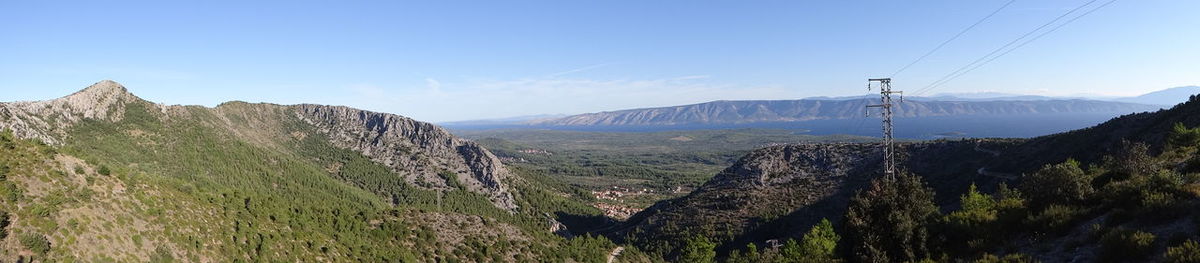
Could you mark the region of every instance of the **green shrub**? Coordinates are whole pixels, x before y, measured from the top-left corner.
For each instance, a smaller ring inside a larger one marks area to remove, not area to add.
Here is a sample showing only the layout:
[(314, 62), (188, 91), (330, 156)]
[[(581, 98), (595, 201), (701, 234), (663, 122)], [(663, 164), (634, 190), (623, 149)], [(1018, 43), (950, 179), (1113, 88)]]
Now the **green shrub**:
[(1005, 183), (1001, 183), (997, 192), (997, 200), (996, 207), (997, 212), (996, 221), (997, 228), (1009, 230), (996, 233), (1002, 235), (1014, 232), (1024, 227), (1023, 220), (1027, 217), (1029, 212), (1026, 205), (1026, 201), (1018, 190), (1010, 188)]
[(1168, 135), (1167, 142), (1169, 147), (1173, 148), (1190, 147), (1200, 145), (1200, 127), (1190, 129), (1178, 122), (1174, 124), (1172, 131)]
[(1085, 211), (1075, 207), (1055, 204), (1048, 207), (1037, 215), (1033, 215), (1026, 219), (1026, 225), (1031, 229), (1036, 231), (1054, 233), (1061, 233), (1069, 229)]
[(172, 254), (169, 250), (162, 246), (159, 246), (155, 249), (154, 254), (151, 255), (150, 262), (157, 263), (165, 263), (174, 262), (175, 260)]
[(943, 219), (946, 226), (942, 229), (947, 240), (947, 247), (951, 252), (963, 254), (991, 246), (992, 234), (998, 232), (993, 230), (998, 217), (997, 204), (996, 200), (991, 196), (978, 192), (973, 183), (967, 193), (961, 196), (962, 209), (949, 214)]
[(1149, 146), (1143, 143), (1131, 143), (1127, 141), (1123, 141), (1116, 156), (1106, 158), (1105, 162), (1110, 170), (1114, 175), (1115, 181), (1138, 176), (1148, 175), (1157, 170), (1158, 163), (1153, 157), (1149, 155)]
[(5, 211), (0, 211), (0, 239), (3, 239), (7, 237), (8, 233), (8, 227), (11, 223), (11, 219), (9, 213)]
[(1177, 246), (1171, 247), (1168, 248), (1165, 254), (1164, 261), (1172, 263), (1189, 263), (1200, 262), (1200, 244), (1195, 241), (1189, 240)]
[(740, 250), (735, 250), (731, 251), (730, 256), (726, 258), (725, 263), (744, 263), (761, 262), (765, 262), (758, 250), (756, 245), (754, 243), (750, 243), (746, 245), (745, 253)]
[(1163, 170), (1147, 176), (1139, 176), (1123, 181), (1112, 183), (1105, 187), (1103, 193), (1098, 196), (1105, 202), (1115, 208), (1122, 209), (1137, 213), (1139, 217), (1148, 216), (1155, 219), (1167, 219), (1174, 218), (1179, 212), (1180, 198), (1189, 194), (1182, 175), (1171, 170)]
[(1028, 197), (1034, 207), (1045, 207), (1051, 204), (1073, 204), (1088, 198), (1093, 192), (1091, 178), (1081, 169), (1078, 162), (1073, 160), (1069, 160), (1059, 164), (1047, 165), (1031, 175), (1027, 176), (1021, 184), (1022, 193)]
[(816, 225), (807, 233), (803, 237), (801, 244), (801, 249), (807, 257), (812, 258), (833, 259), (836, 247), (841, 238), (834, 229), (830, 221), (826, 219), (822, 219), (822, 221)]
[(85, 170), (80, 166), (74, 166), (73, 171), (75, 174), (80, 175), (84, 174), (85, 172)]
[(1128, 261), (1141, 259), (1147, 256), (1153, 248), (1153, 244), (1156, 238), (1154, 234), (1146, 232), (1121, 228), (1117, 228), (1105, 234), (1101, 239), (1101, 244), (1099, 257), (1101, 261), (1112, 262)]
[(15, 143), (13, 135), (11, 129), (6, 129), (2, 132), (0, 132), (0, 147), (11, 150), (15, 148)]
[(715, 262), (716, 253), (715, 250), (716, 245), (710, 241), (707, 237), (701, 236), (694, 236), (686, 240), (686, 244), (682, 247), (677, 262), (684, 262), (709, 263)]
[(8, 202), (15, 202), (20, 199), (23, 194), (22, 189), (18, 187), (12, 182), (6, 181), (2, 181), (0, 184), (0, 197), (1, 197)]
[(851, 252), (858, 261), (874, 262), (903, 261), (915, 261), (931, 257), (932, 252), (929, 248), (930, 238), (930, 225), (940, 217), (937, 206), (933, 202), (933, 191), (925, 186), (918, 176), (903, 174), (893, 179), (881, 178), (874, 179), (868, 188), (858, 192), (851, 200), (845, 216), (845, 236)]
[(100, 175), (104, 175), (107, 176), (111, 174), (111, 171), (107, 166), (101, 165), (97, 171)]
[(997, 256), (992, 254), (985, 254), (983, 257), (973, 262), (978, 263), (1030, 263), (1035, 261), (1027, 256), (1017, 253), (1009, 254), (1002, 257)]
[(39, 255), (49, 251), (51, 244), (48, 239), (44, 236), (40, 234), (32, 233), (25, 233), (20, 236), (19, 241), (25, 248)]
[(809, 257), (801, 248), (798, 242), (794, 239), (788, 239), (785, 243), (780, 249), (780, 256), (783, 257), (781, 261), (792, 262)]

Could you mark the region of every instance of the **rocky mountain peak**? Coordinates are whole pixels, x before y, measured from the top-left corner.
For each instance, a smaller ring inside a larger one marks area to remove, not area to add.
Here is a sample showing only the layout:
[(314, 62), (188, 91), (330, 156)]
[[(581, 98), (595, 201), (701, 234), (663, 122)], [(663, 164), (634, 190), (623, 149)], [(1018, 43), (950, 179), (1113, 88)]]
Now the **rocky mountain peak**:
[(112, 80), (103, 80), (84, 89), (67, 96), (46, 102), (48, 104), (69, 112), (81, 115), (85, 118), (90, 118), (114, 120), (119, 120), (123, 112), (123, 106), (127, 103), (134, 102), (142, 100), (131, 93), (122, 85)]
[(64, 98), (79, 97), (110, 97), (114, 96), (131, 97), (133, 96), (123, 85), (112, 80), (101, 80), (81, 90), (64, 97)]
[(18, 137), (38, 139), (51, 144), (61, 144), (61, 140), (65, 135), (64, 130), (85, 119), (95, 119), (113, 121), (118, 121), (123, 118), (125, 105), (144, 101), (130, 93), (123, 85), (111, 80), (102, 80), (84, 89), (67, 96), (51, 100), (0, 103), (0, 128), (12, 129)]

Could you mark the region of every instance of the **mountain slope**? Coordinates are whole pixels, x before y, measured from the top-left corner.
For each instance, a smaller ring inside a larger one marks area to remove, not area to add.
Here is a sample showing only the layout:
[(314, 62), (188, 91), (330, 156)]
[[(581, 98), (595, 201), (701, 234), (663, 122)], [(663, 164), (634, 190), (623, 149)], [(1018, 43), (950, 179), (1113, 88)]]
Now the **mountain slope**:
[[(10, 130), (21, 151), (0, 151), (0, 166), (13, 168), (2, 191), (11, 198), (0, 206), (0, 211), (11, 211), (10, 237), (0, 242), (0, 257), (5, 261), (147, 261), (170, 258), (192, 261), (427, 261), (445, 260), (513, 262), (537, 258), (550, 261), (576, 261), (601, 259), (616, 246), (604, 239), (566, 240), (552, 234), (553, 218), (546, 218), (546, 202), (570, 203), (530, 186), (500, 164), (490, 152), (469, 141), (457, 138), (438, 127), (394, 115), (319, 105), (281, 105), (232, 102), (214, 107), (156, 105), (135, 97), (117, 83), (106, 80), (70, 96), (48, 101), (0, 103), (0, 129)], [(86, 186), (103, 193), (102, 198), (74, 196)]]
[[(556, 119), (540, 120), (528, 122), (534, 125), (579, 126), (596, 125), (679, 125), (702, 124), (732, 124), (762, 122), (783, 122), (851, 118), (864, 115), (864, 107), (875, 102), (861, 100), (790, 100), (768, 101), (719, 101), (681, 106), (626, 110), (575, 115)], [(976, 115), (1002, 115), (1080, 113), (1125, 113), (1155, 110), (1160, 107), (1149, 105), (1114, 102), (1083, 100), (1009, 101), (979, 101), (973, 102), (951, 101), (917, 101), (909, 100), (901, 103), (894, 113), (896, 117), (918, 117)]]
[(441, 128), (433, 125), (394, 115), (364, 111), (343, 107), (303, 104), (294, 107), (299, 117), (306, 123), (315, 126), (317, 131), (330, 138), (333, 144), (339, 147), (353, 150), (371, 158), (375, 162), (383, 164), (402, 174), (412, 175), (405, 179), (410, 183), (435, 185), (439, 187), (448, 187), (442, 174), (447, 172), (465, 176), (459, 177), (459, 181), (471, 191), (488, 195), (490, 200), (499, 207), (506, 209), (515, 209), (516, 205), (506, 183), (510, 173), (494, 155), (473, 142), (458, 138)]
[(64, 145), (69, 138), (67, 132), (83, 120), (95, 120), (116, 122), (124, 119), (127, 105), (136, 104), (151, 111), (148, 117), (169, 120), (174, 118), (203, 120), (208, 125), (231, 132), (236, 136), (260, 145), (277, 147), (280, 139), (297, 135), (279, 128), (299, 119), (328, 138), (329, 142), (341, 148), (353, 150), (391, 168), (408, 182), (438, 189), (447, 189), (448, 185), (442, 173), (462, 174), (456, 179), (472, 191), (489, 196), (495, 205), (506, 210), (516, 208), (504, 181), (509, 173), (493, 155), (472, 142), (455, 137), (440, 127), (395, 115), (364, 111), (345, 107), (310, 105), (285, 106), (268, 104), (225, 103), (213, 109), (195, 107), (152, 104), (134, 96), (118, 83), (106, 80), (97, 83), (79, 92), (54, 100), (0, 104), (0, 128), (12, 129), (19, 138), (35, 138), (53, 145)]
[(992, 166), (1005, 168), (1017, 172), (1029, 170), (1046, 163), (1056, 163), (1071, 158), (1087, 163), (1097, 162), (1106, 154), (1117, 150), (1122, 141), (1139, 142), (1149, 144), (1152, 150), (1161, 150), (1166, 140), (1167, 134), (1177, 122), (1189, 127), (1200, 126), (1200, 97), (1192, 96), (1190, 100), (1167, 109), (1156, 111), (1123, 115), (1101, 124), (1092, 127), (1056, 134), (1033, 138), (1003, 153), (1004, 158), (998, 158)]
[(0, 103), (0, 128), (12, 129), (18, 137), (38, 139), (51, 144), (61, 145), (66, 130), (85, 119), (93, 119), (109, 121), (118, 121), (123, 118), (124, 106), (130, 103), (145, 102), (131, 94), (122, 86), (112, 81), (105, 80), (97, 83), (85, 89), (58, 99), (43, 101), (33, 101)]
[[(878, 146), (869, 144), (838, 144), (834, 145), (794, 145), (767, 147), (751, 152), (696, 190), (681, 198), (663, 201), (633, 216), (621, 226), (607, 231), (612, 236), (623, 237), (652, 251), (671, 254), (689, 234), (700, 234), (714, 239), (725, 249), (741, 248), (747, 242), (762, 243), (770, 239), (796, 238), (823, 217), (837, 221), (844, 213), (849, 198), (870, 180), (880, 174)], [(1200, 127), (1200, 99), (1194, 97), (1189, 101), (1166, 110), (1126, 115), (1090, 128), (1029, 139), (942, 140), (899, 145), (901, 167), (921, 177), (936, 193), (934, 201), (944, 209), (955, 207), (959, 197), (973, 183), (985, 191), (993, 191), (999, 182), (1013, 182), (1045, 165), (1060, 163), (1072, 157), (1085, 165), (1100, 163), (1104, 156), (1117, 154), (1123, 141), (1146, 143), (1155, 151), (1162, 149), (1172, 125), (1180, 123), (1188, 127)]]

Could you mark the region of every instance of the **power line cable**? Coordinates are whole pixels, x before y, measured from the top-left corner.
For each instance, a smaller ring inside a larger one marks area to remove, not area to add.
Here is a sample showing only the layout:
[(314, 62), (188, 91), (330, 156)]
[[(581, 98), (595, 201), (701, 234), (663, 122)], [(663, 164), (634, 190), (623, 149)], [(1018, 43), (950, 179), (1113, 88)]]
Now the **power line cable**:
[(904, 71), (936, 52), (951, 42), (955, 40), (982, 23), (995, 15), (1017, 0), (1010, 0), (984, 17), (975, 22), (966, 28), (962, 30), (950, 38), (944, 41), (915, 60), (907, 64), (892, 74), (891, 74), (889, 78), (893, 78), (900, 73)]
[(1092, 0), (1072, 9), (1050, 21), (1028, 32), (998, 48), (971, 62), (958, 68), (950, 73), (942, 77), (914, 93), (914, 95), (923, 94), (958, 74), (972, 67), (1010, 47), (1047, 27), (1080, 10), (1085, 7), (1097, 2), (1099, 0)]
[(1073, 9), (1038, 27), (1009, 42), (1002, 46), (975, 60), (955, 70), (914, 93), (914, 95), (922, 94), (940, 83), (965, 70), (1010, 47), (1024, 39), (1059, 21), (1085, 7), (1099, 1), (1097, 0), (1091, 0)]
[(928, 89), (933, 89), (938, 87), (987, 64), (996, 59), (1005, 55), (1030, 43), (1069, 24), (1080, 18), (1098, 10), (1116, 1), (1117, 0), (1111, 0), (1099, 6), (1069, 20), (1024, 42), (1004, 52), (985, 61), (942, 82)]

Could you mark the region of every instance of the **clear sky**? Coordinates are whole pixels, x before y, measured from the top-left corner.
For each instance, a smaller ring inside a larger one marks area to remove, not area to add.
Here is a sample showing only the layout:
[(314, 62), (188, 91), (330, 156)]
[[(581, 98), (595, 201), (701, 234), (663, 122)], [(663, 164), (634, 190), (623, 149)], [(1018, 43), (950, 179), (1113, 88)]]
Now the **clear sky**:
[[(866, 79), (888, 75), (1008, 1), (1000, 0), (829, 1), (451, 1), (395, 1), (142, 1), (0, 1), (0, 101), (48, 99), (63, 96), (102, 79), (116, 80), (141, 97), (161, 103), (215, 105), (232, 99), (254, 102), (335, 104), (394, 113), (434, 122), (540, 114), (575, 113), (704, 102), (723, 99), (791, 99), (814, 96), (864, 95)], [(1001, 92), (1052, 95), (1092, 94), (1131, 95), (1178, 86), (1200, 84), (1200, 0), (1120, 0), (931, 92)], [(895, 78), (895, 89), (916, 90), (1088, 0), (1018, 0), (989, 20)]]

